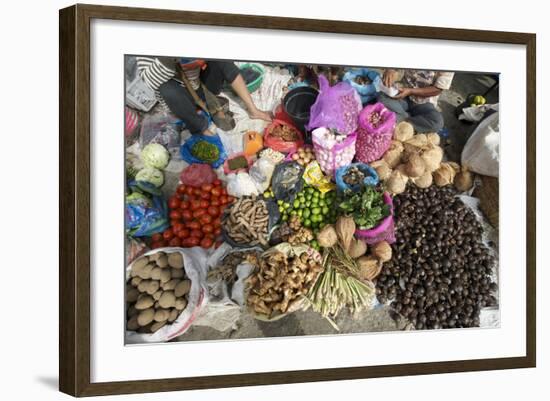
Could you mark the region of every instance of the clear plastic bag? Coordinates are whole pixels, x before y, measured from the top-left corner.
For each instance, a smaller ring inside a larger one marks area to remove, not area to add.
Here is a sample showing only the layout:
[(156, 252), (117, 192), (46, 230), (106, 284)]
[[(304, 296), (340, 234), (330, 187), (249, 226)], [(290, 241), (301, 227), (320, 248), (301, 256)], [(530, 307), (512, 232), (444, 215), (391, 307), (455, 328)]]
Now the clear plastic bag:
[(357, 128), (357, 120), (362, 107), (362, 103), (358, 94), (350, 84), (345, 82), (341, 82), (332, 87), (324, 76), (320, 74), (319, 79), (319, 86), (320, 92), (310, 111), (310, 118), (306, 128), (310, 130), (321, 127), (336, 129), (339, 133), (347, 135), (353, 133)]
[(168, 113), (162, 112), (151, 114), (146, 114), (142, 122), (140, 132), (140, 137), (139, 141), (141, 150), (147, 145), (151, 143), (156, 143), (165, 146), (168, 150), (180, 147), (180, 132), (178, 124), (179, 120), (174, 116)]
[(351, 163), (354, 157), (357, 134), (355, 133), (345, 136), (335, 134), (323, 127), (315, 129), (312, 133), (312, 141), (316, 158), (325, 174), (332, 177), (338, 168), (347, 165)]

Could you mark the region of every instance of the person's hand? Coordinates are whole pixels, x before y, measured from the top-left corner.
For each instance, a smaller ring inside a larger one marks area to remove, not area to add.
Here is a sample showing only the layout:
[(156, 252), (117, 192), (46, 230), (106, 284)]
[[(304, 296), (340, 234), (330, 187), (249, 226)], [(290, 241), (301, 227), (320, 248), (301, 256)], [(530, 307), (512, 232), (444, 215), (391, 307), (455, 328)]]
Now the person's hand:
[(412, 92), (411, 88), (401, 88), (400, 90), (399, 88), (399, 92), (395, 97), (394, 95), (393, 99), (402, 99), (411, 95), (412, 93)]
[(382, 80), (384, 85), (387, 87), (391, 87), (394, 83), (396, 80), (397, 75), (397, 71), (396, 71), (392, 69), (385, 69), (383, 75)]
[(264, 111), (258, 110), (259, 109), (255, 109), (251, 111), (248, 114), (251, 119), (258, 119), (270, 122), (272, 121), (272, 118), (270, 114)]

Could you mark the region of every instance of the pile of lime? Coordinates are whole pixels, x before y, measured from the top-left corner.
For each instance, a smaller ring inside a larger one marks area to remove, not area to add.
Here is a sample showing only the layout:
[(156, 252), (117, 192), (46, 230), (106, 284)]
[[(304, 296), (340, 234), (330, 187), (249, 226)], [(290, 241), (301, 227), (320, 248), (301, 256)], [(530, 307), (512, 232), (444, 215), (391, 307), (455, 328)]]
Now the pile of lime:
[(288, 221), (290, 217), (295, 215), (299, 217), (301, 223), (304, 227), (311, 228), (315, 233), (327, 224), (336, 222), (336, 207), (334, 207), (336, 196), (336, 191), (331, 191), (326, 193), (322, 193), (314, 187), (308, 186), (304, 186), (301, 192), (298, 193), (292, 203), (285, 202), (281, 200), (277, 200), (282, 221)]

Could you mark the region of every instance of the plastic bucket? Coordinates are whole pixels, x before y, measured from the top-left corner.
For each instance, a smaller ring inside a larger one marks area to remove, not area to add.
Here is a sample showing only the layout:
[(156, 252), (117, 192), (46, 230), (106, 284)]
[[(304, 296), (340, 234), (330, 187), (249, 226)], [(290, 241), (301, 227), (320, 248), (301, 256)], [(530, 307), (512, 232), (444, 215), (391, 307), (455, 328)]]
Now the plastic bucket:
[(292, 120), (298, 129), (306, 134), (305, 125), (309, 122), (311, 106), (315, 103), (318, 95), (318, 91), (312, 87), (298, 87), (289, 91), (283, 99), (283, 107), (285, 112)]

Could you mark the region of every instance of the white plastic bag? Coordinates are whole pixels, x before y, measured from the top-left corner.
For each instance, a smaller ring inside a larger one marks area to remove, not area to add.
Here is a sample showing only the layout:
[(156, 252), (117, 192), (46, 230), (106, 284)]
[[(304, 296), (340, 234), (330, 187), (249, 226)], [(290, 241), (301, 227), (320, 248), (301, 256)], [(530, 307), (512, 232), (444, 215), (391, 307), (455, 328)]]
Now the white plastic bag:
[(250, 177), (254, 180), (255, 185), (259, 192), (263, 192), (267, 190), (270, 184), (272, 175), (276, 165), (270, 158), (265, 157), (261, 157), (253, 163), (249, 171)]
[(468, 140), (462, 152), (461, 159), (461, 164), (476, 173), (488, 176), (495, 177), (499, 177), (499, 144), (500, 140), (499, 127), (499, 113), (497, 112), (482, 120)]
[[(207, 260), (207, 253), (203, 249), (198, 247), (188, 248), (179, 248), (168, 247), (164, 248), (159, 248), (144, 254), (149, 255), (162, 251), (168, 253), (179, 252), (183, 255), (185, 273), (191, 281), (191, 287), (188, 296), (188, 302), (187, 306), (172, 324), (166, 325), (154, 333), (151, 334), (139, 333), (132, 331), (126, 331), (125, 336), (127, 344), (165, 342), (183, 334), (187, 331), (199, 314), (201, 310), (208, 302), (208, 292), (206, 286)], [(126, 267), (126, 276), (129, 278), (132, 263)]]
[(255, 182), (248, 173), (240, 172), (236, 174), (231, 174), (227, 175), (227, 190), (228, 194), (235, 197), (239, 197), (257, 195), (260, 193), (257, 188)]

